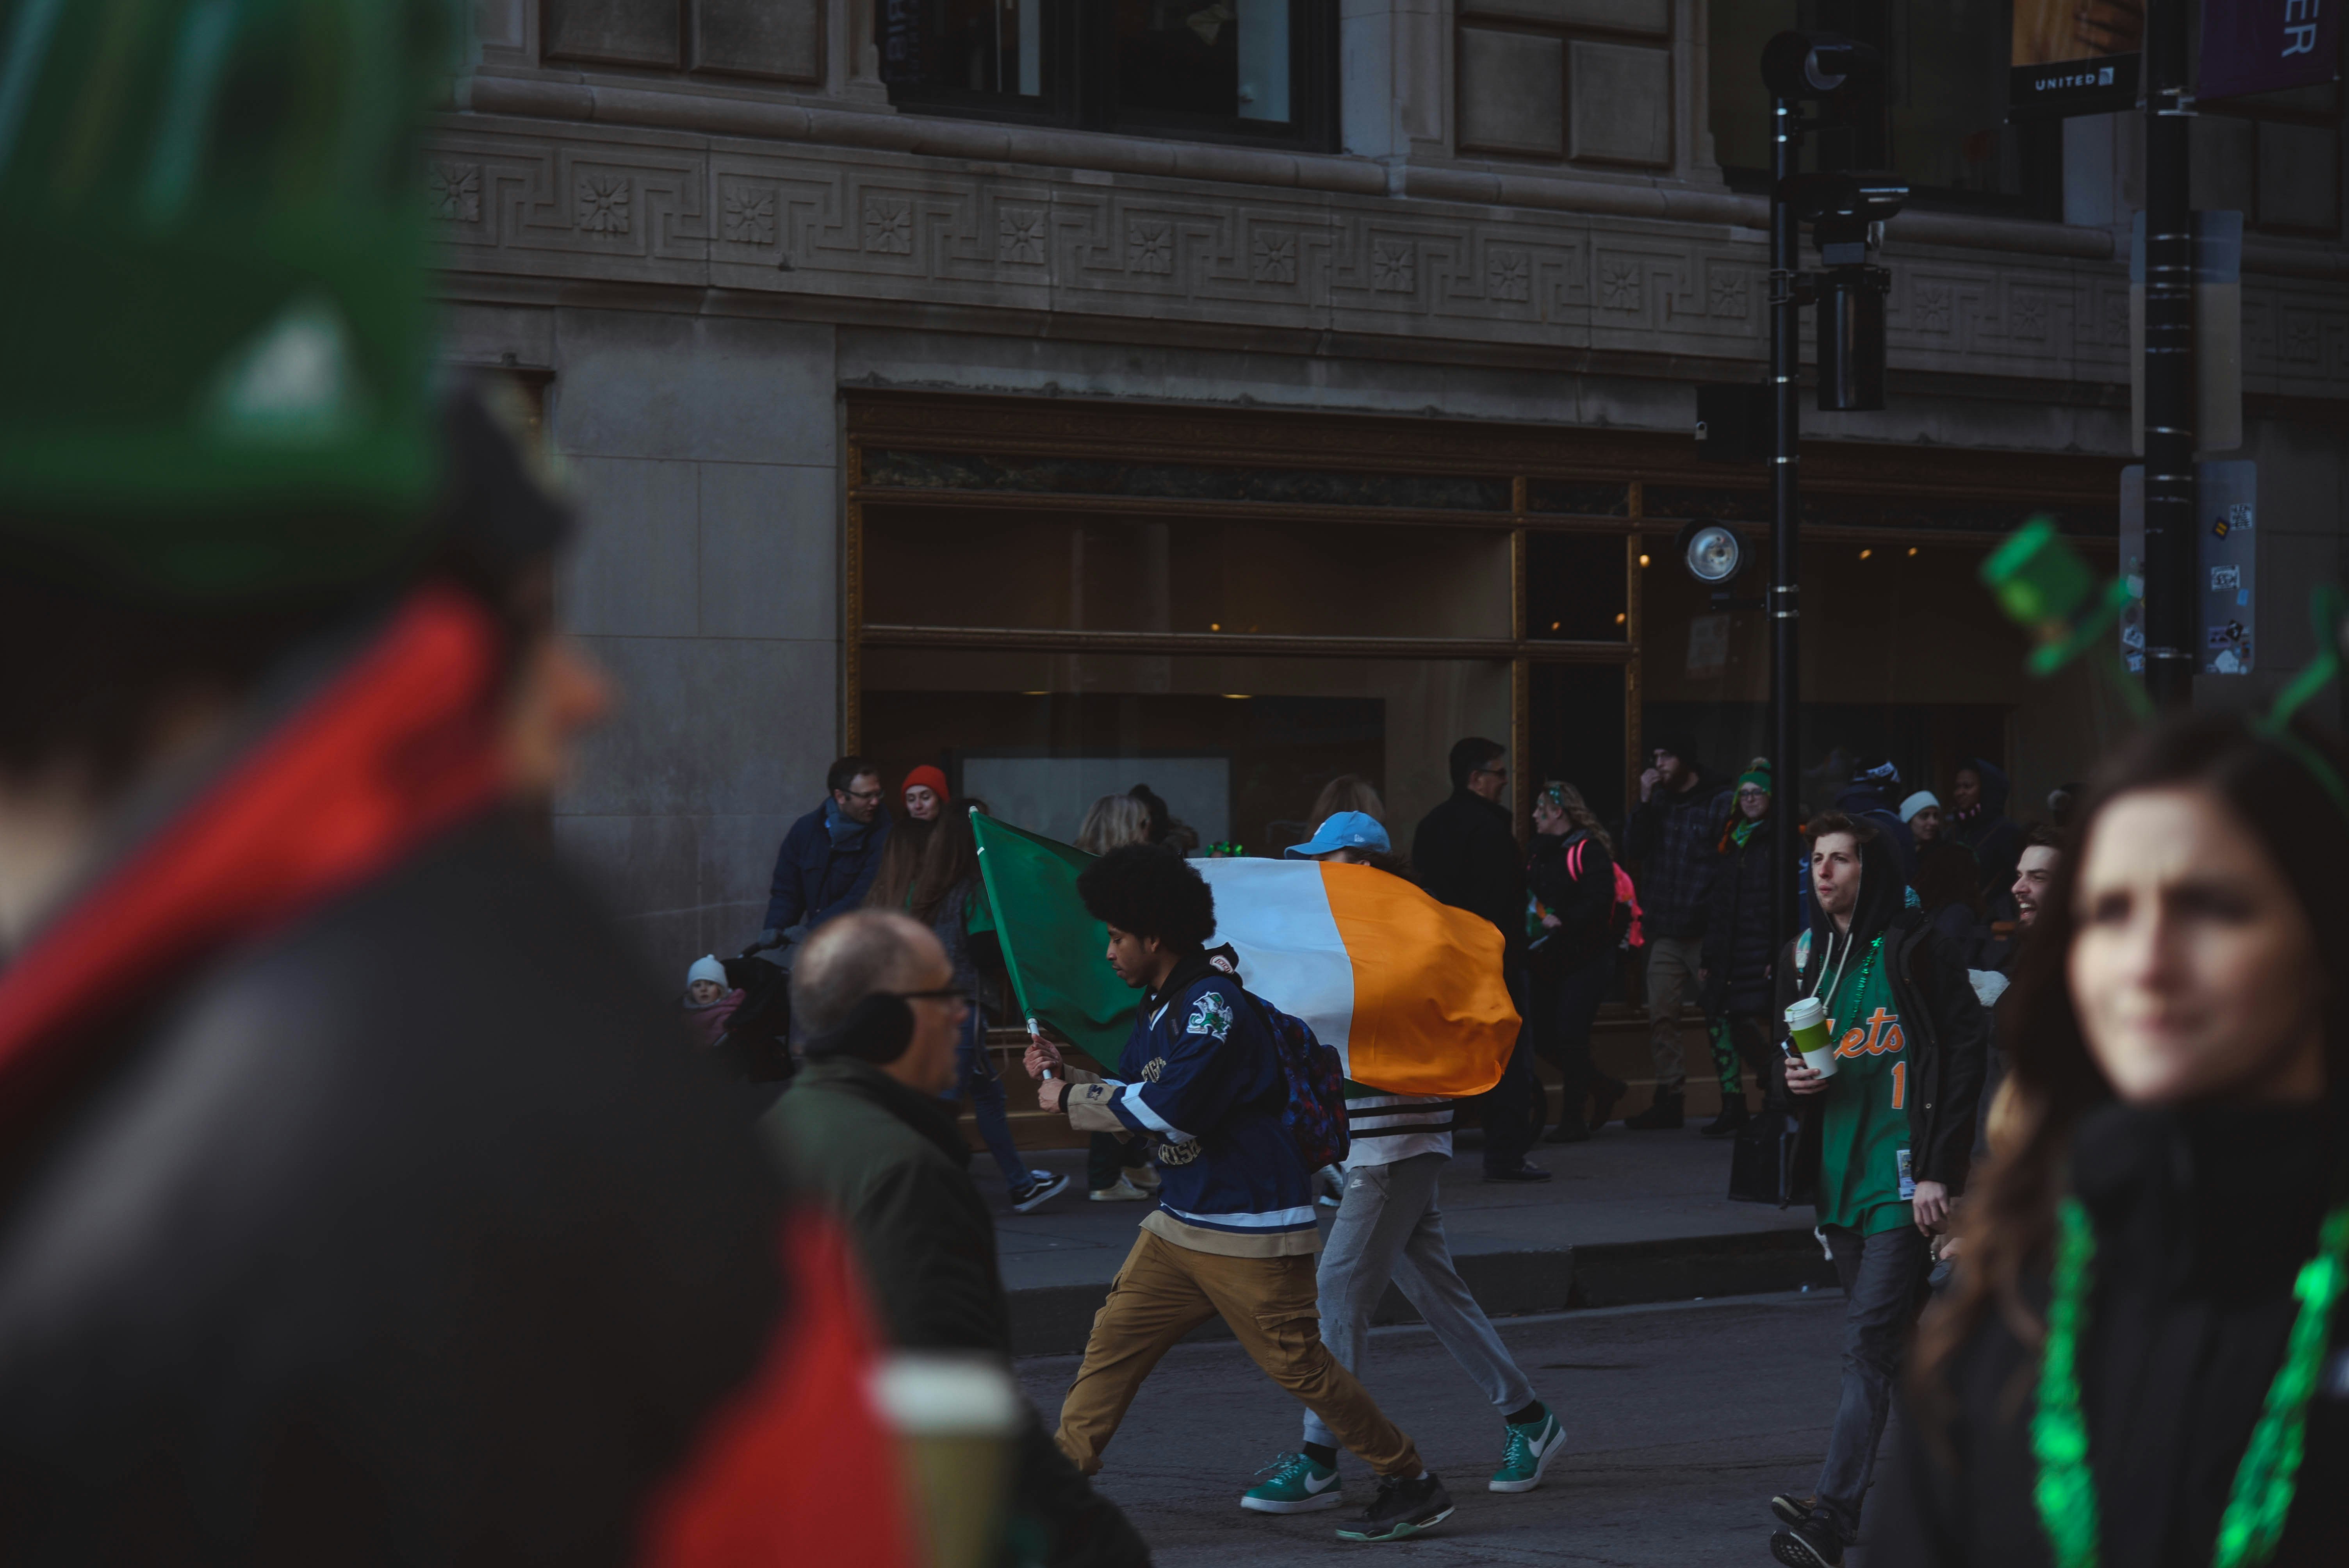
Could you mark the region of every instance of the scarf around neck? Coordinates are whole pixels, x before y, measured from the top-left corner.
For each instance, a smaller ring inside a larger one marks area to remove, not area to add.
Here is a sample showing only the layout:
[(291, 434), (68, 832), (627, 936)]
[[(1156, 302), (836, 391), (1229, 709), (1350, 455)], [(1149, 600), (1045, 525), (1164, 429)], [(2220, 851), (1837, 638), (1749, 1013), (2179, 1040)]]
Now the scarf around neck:
[(376, 633), (123, 853), (46, 924), (0, 975), (0, 1099), (15, 1126), (71, 1059), (72, 1048), (179, 982), (209, 957), (269, 932), (391, 867), (426, 841), (489, 808), (504, 779), (496, 735), (502, 634), (486, 608), (456, 589), (434, 585), (419, 590), (389, 612)]

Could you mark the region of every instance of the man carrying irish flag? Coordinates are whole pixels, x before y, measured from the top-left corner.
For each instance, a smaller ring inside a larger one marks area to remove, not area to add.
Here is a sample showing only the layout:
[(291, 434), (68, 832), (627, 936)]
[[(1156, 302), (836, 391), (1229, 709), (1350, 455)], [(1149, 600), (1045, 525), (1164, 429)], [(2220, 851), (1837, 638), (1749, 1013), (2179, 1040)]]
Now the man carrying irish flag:
[(1066, 1068), (1058, 1050), (1040, 1041), (1030, 1049), (1029, 1070), (1069, 1073), (1040, 1083), (1040, 1108), (1067, 1113), (1074, 1129), (1149, 1137), (1162, 1174), (1161, 1197), (1094, 1321), (1082, 1364), (1065, 1400), (1057, 1439), (1081, 1472), (1091, 1475), (1140, 1386), (1165, 1352), (1193, 1328), (1219, 1315), (1255, 1361), (1379, 1473), (1378, 1498), (1345, 1539), (1399, 1540), (1442, 1522), (1454, 1507), (1440, 1480), (1423, 1467), (1417, 1449), (1319, 1338), (1312, 1256), (1319, 1248), (1310, 1174), (1281, 1118), (1288, 1089), (1269, 1026), (1226, 960), (1211, 960), (1205, 947), (1216, 928), (1214, 895), (1194, 869), (1158, 846), (1130, 844), (1085, 865), (1075, 883), (1088, 913), (1106, 927), (1106, 960), (1120, 980), (1143, 995), (1113, 1082)]
[[(1317, 1287), (1329, 1344), (1341, 1364), (1361, 1375), (1371, 1316), (1392, 1280), (1461, 1367), (1475, 1378), (1504, 1420), (1504, 1460), (1487, 1482), (1490, 1491), (1533, 1491), (1566, 1439), (1560, 1422), (1537, 1396), (1454, 1266), (1436, 1203), (1439, 1176), (1452, 1155), (1453, 1100), (1441, 1095), (1389, 1093), (1350, 1078), (1346, 1089), (1350, 1138), (1341, 1203), (1318, 1268)], [(1309, 1409), (1300, 1449), (1274, 1461), (1268, 1478), (1244, 1497), (1243, 1507), (1284, 1514), (1338, 1505), (1340, 1480), (1331, 1430)], [(1375, 864), (1392, 851), (1384, 826), (1366, 813), (1349, 810), (1325, 820), (1309, 841), (1284, 851), (1290, 860), (1318, 861), (1333, 868), (1324, 880), (1371, 882), (1372, 892), (1401, 896), (1409, 887)]]

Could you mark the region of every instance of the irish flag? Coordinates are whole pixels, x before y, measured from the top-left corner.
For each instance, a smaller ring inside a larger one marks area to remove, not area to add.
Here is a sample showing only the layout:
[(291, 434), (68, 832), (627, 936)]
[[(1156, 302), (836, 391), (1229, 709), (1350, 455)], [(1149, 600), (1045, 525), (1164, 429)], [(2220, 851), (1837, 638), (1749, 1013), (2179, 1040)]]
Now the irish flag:
[[(1348, 1077), (1385, 1093), (1459, 1097), (1483, 1092), (1499, 1080), (1520, 1025), (1503, 980), (1503, 937), (1488, 922), (1435, 901), (1406, 880), (1367, 866), (1258, 859), (1194, 861), (1214, 892), (1218, 925), (1215, 942), (1234, 947), (1248, 989), (1304, 1021), (1345, 1060)], [(1106, 1064), (1113, 1064), (1131, 1028), (1136, 995), (1118, 981), (1103, 957), (1107, 935), (1075, 894), (1075, 877), (1092, 856), (984, 816), (973, 816), (991, 914), (1015, 991), (1026, 1014)]]

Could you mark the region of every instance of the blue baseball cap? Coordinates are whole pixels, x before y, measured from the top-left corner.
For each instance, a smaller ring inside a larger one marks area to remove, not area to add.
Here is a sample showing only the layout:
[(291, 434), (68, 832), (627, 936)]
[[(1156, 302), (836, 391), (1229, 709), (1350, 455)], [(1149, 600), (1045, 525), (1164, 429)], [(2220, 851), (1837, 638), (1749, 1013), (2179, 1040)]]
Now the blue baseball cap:
[(1362, 811), (1335, 812), (1321, 823), (1309, 841), (1285, 849), (1285, 858), (1316, 859), (1340, 849), (1361, 849), (1381, 852), (1390, 852), (1391, 844), (1387, 832), (1376, 819)]

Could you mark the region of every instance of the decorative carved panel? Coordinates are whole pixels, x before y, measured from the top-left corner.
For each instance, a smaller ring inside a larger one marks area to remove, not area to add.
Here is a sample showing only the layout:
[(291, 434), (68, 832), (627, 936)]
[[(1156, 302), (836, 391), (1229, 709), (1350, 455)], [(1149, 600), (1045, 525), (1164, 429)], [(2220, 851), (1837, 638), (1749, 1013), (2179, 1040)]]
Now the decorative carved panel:
[[(1105, 342), (1213, 345), (1364, 357), (1721, 380), (1757, 370), (1765, 350), (1764, 251), (1757, 233), (1703, 225), (1419, 199), (1288, 191), (1195, 180), (993, 168), (880, 150), (707, 139), (594, 125), (533, 127), (449, 117), (419, 164), (457, 271), (554, 282), (576, 280), (795, 296), (831, 319), (939, 323), (963, 312), (961, 330), (1077, 335)], [(1895, 240), (1883, 257), (1894, 278), (1887, 313), (1892, 369), (2035, 384), (2125, 387), (2127, 380), (2127, 279), (2119, 263), (1924, 246)], [(2337, 399), (2349, 381), (2349, 294), (2324, 281), (2253, 274), (2243, 288), (2246, 393)]]
[(1570, 157), (1578, 160), (1655, 167), (1668, 166), (1671, 160), (1671, 66), (1670, 51), (1661, 47), (1576, 40), (1569, 46)]
[(1563, 138), (1563, 44), (1554, 37), (1463, 26), (1458, 34), (1458, 135), (1462, 150), (1558, 157)]

